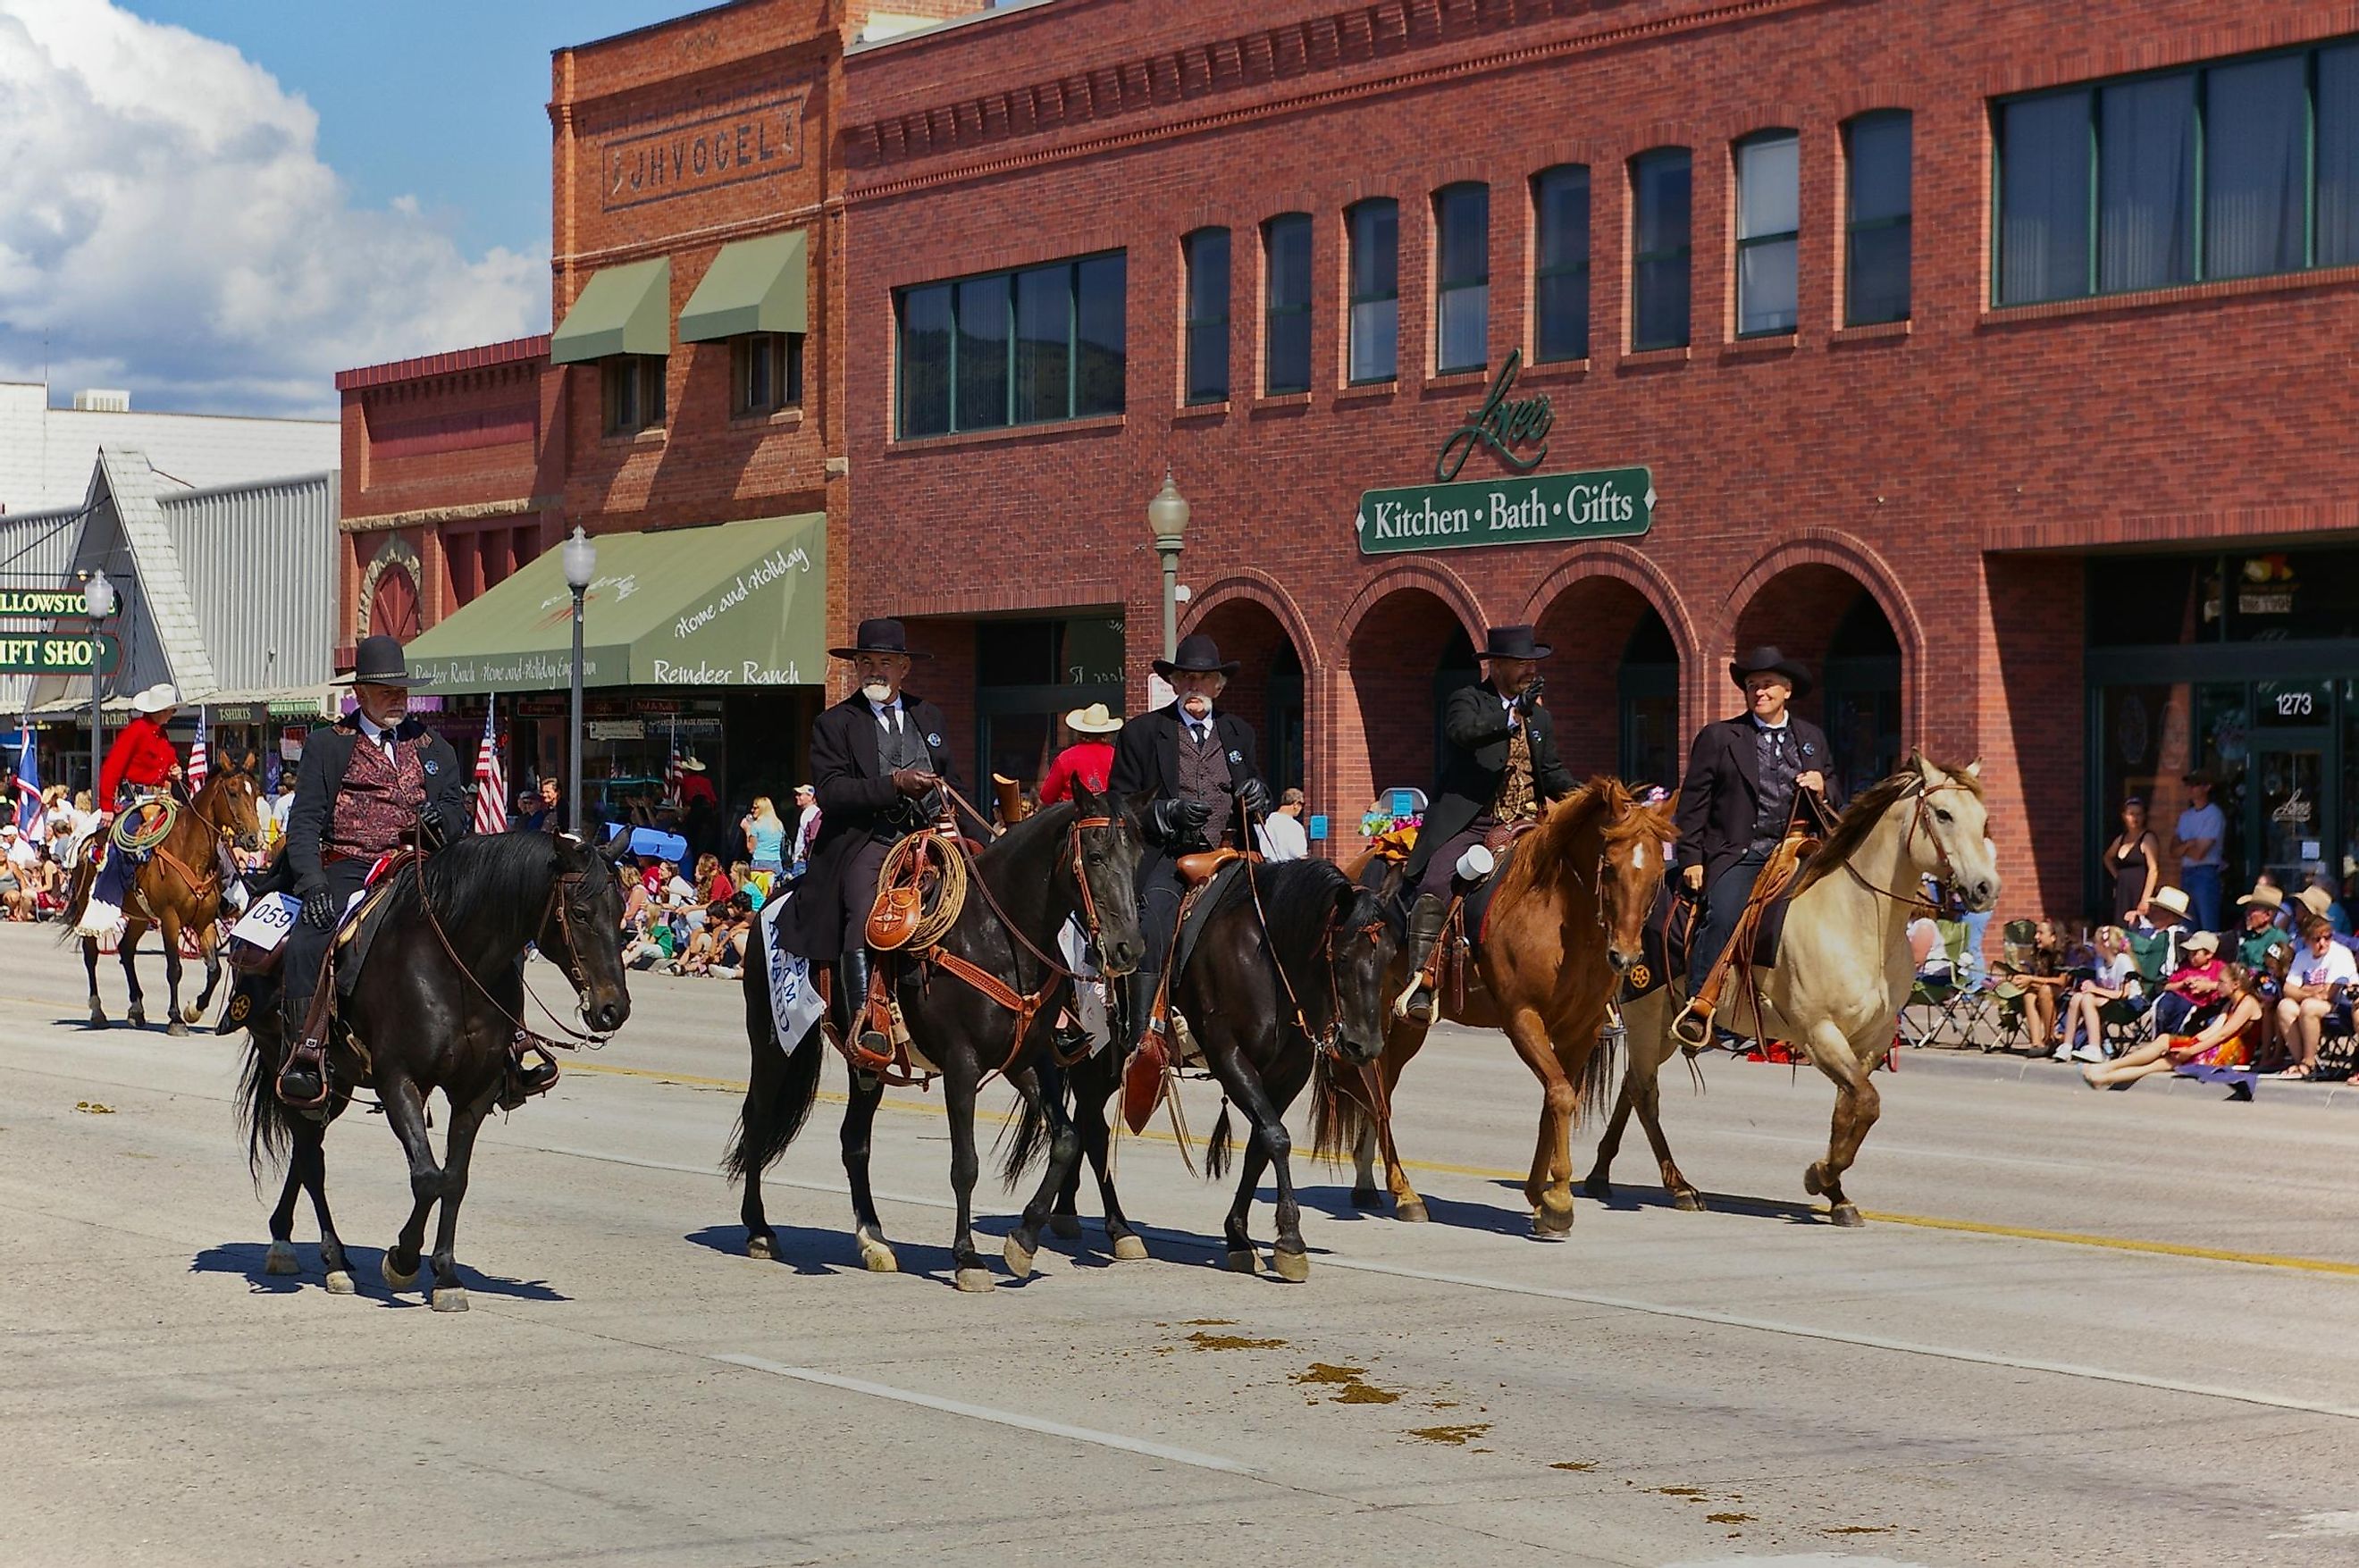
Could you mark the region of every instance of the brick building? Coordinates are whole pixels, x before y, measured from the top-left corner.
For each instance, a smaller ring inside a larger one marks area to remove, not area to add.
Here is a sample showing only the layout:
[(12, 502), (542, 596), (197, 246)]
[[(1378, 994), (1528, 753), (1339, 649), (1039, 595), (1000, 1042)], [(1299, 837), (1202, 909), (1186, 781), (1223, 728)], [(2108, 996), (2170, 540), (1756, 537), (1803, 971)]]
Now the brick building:
[(889, 16), (862, 0), (745, 0), (554, 53), (552, 66), (552, 334), (342, 374), (346, 463), (345, 647), (372, 630), (413, 638), (411, 662), (435, 679), (433, 703), (453, 735), (480, 730), (484, 692), (509, 695), (514, 775), (563, 775), (571, 620), (558, 545), (578, 526), (599, 546), (582, 621), (589, 719), (582, 766), (591, 805), (619, 816), (627, 797), (658, 789), (672, 751), (701, 759), (732, 801), (791, 784), (823, 681), (830, 632), (841, 628), (846, 492), (840, 415), (841, 214), (834, 201), (840, 66), (845, 42), (973, 9), (962, 0), (891, 0)]
[(1573, 766), (1669, 781), (1695, 725), (1737, 710), (1732, 651), (1773, 641), (1822, 672), (1804, 708), (1824, 720), (1854, 786), (1912, 747), (1983, 762), (2011, 914), (2097, 912), (2097, 859), (2125, 795), (2146, 796), (2168, 844), (2188, 768), (2223, 774), (2232, 878), (2359, 866), (2359, 458), (2340, 437), (2359, 299), (2359, 55), (2348, 6), (2292, 0), (1924, 4), (1665, 0), (1041, 0), (848, 49), (842, 73), (843, 419), (859, 541), (844, 579), (852, 614), (910, 616), (939, 659), (925, 674), (980, 762), (1021, 774), (1054, 742), (1052, 713), (1102, 692), (1141, 705), (1160, 639), (1160, 581), (1145, 511), (1168, 466), (1190, 504), (1182, 620), (1247, 662), (1227, 704), (1256, 722), (1281, 781), (1304, 783), (1343, 848), (1376, 790), (1430, 779), (1436, 691), (1465, 678), (1485, 623), (1536, 622), (1556, 648), (1548, 692)]

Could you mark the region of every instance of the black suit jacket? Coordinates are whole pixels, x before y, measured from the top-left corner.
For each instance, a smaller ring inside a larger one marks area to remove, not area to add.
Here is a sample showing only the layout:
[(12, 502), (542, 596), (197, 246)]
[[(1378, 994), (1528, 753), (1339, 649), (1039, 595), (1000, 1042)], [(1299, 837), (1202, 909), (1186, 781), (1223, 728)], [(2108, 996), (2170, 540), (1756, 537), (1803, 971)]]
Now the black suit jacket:
[[(1444, 713), (1445, 752), (1434, 797), (1430, 802), (1405, 874), (1412, 887), (1440, 844), (1463, 831), (1491, 805), (1507, 765), (1513, 730), (1496, 688), (1487, 681), (1458, 689), (1450, 696)], [(1538, 706), (1527, 721), (1535, 789), (1544, 803), (1571, 793), (1578, 786), (1554, 747), (1552, 714)]]
[[(330, 730), (313, 732), (305, 743), (287, 829), (285, 855), (299, 896), (327, 886), (321, 857), (322, 843), (355, 746), (362, 740), (357, 718), (349, 714)], [(394, 732), (397, 744), (426, 735), (420, 755), (427, 799), (439, 811), (446, 842), (473, 831), (472, 793), (452, 746), (413, 718), (408, 718)]]
[[(780, 924), (785, 949), (815, 963), (834, 961), (842, 946), (842, 883), (848, 863), (862, 844), (923, 826), (926, 812), (897, 792), (880, 757), (881, 727), (866, 698), (857, 692), (821, 712), (813, 724), (810, 753), (810, 775), (821, 817), (807, 870)], [(924, 740), (931, 769), (954, 789), (962, 789), (955, 762), (945, 743), (950, 725), (940, 709), (905, 690), (901, 695), (905, 722)], [(977, 839), (988, 837), (988, 828), (962, 814), (962, 826)]]
[[(1750, 843), (1760, 794), (1758, 746), (1755, 723), (1747, 714), (1705, 725), (1696, 735), (1680, 792), (1676, 816), (1680, 835), (1676, 855), (1679, 867), (1700, 865), (1705, 868), (1706, 888), (1744, 855)], [(1815, 724), (1789, 714), (1801, 771), (1817, 770), (1826, 777), (1828, 807), (1838, 808), (1837, 785), (1826, 736)]]
[[(1126, 796), (1144, 794), (1157, 800), (1179, 797), (1178, 757), (1184, 724), (1177, 702), (1127, 723), (1118, 736), (1109, 788), (1113, 793)], [(1252, 728), (1240, 718), (1216, 708), (1212, 716), (1213, 732), (1227, 757), (1232, 789), (1241, 789), (1248, 779), (1258, 779), (1256, 741)], [(1196, 846), (1165, 844), (1155, 836), (1151, 822), (1141, 821), (1149, 851), (1141, 865), (1141, 877)], [(1228, 822), (1234, 843), (1249, 846), (1238, 812), (1233, 810)]]

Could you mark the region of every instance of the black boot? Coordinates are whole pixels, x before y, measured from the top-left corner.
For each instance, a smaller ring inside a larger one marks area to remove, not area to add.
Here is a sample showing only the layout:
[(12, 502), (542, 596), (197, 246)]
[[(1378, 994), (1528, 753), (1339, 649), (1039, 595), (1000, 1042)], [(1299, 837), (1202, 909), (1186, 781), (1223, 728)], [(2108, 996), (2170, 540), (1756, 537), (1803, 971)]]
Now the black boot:
[(854, 1042), (854, 1049), (873, 1061), (890, 1058), (893, 1049), (890, 1038), (876, 1029), (868, 1009), (872, 957), (864, 945), (857, 943), (844, 949), (837, 963), (838, 1021), (844, 1039)]
[(1129, 1050), (1135, 1050), (1144, 1043), (1151, 1027), (1154, 1004), (1161, 981), (1161, 967), (1142, 964), (1128, 976), (1128, 1003), (1124, 1044)]
[(1415, 965), (1410, 984), (1395, 1004), (1397, 1014), (1416, 1023), (1430, 1025), (1435, 1014), (1435, 991), (1428, 977), (1434, 974), (1448, 904), (1440, 895), (1420, 894), (1409, 913), (1408, 946)]

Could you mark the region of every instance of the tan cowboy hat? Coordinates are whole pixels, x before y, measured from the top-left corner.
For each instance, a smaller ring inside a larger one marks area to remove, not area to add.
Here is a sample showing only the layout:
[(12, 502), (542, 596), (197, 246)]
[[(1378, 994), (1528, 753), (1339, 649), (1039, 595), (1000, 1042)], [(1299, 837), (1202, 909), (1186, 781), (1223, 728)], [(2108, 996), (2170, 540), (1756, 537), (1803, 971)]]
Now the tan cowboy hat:
[(2312, 915), (2320, 919), (2329, 919), (2333, 898), (2326, 888), (2313, 885), (2305, 887), (2295, 897), (2297, 901)]
[(682, 772), (701, 773), (707, 771), (707, 766), (695, 757), (691, 755), (682, 757), (678, 763)]
[(2220, 945), (2219, 938), (2216, 933), (2200, 931), (2190, 934), (2181, 944), (2187, 952), (2217, 952)]
[(2258, 907), (2276, 911), (2283, 907), (2284, 898), (2281, 888), (2270, 884), (2256, 884), (2252, 892), (2236, 900), (2239, 907)]
[(152, 714), (178, 707), (180, 703), (180, 698), (176, 687), (168, 681), (155, 684), (135, 694), (131, 700), (131, 706), (135, 712), (143, 714)]
[(2175, 886), (2165, 886), (2158, 889), (2148, 899), (2149, 908), (2159, 908), (2180, 919), (2190, 917), (2191, 907), (2188, 895)]
[(1112, 714), (1104, 702), (1099, 702), (1082, 708), (1067, 712), (1064, 715), (1065, 725), (1076, 733), (1093, 735), (1111, 734), (1120, 730), (1125, 723), (1123, 717)]

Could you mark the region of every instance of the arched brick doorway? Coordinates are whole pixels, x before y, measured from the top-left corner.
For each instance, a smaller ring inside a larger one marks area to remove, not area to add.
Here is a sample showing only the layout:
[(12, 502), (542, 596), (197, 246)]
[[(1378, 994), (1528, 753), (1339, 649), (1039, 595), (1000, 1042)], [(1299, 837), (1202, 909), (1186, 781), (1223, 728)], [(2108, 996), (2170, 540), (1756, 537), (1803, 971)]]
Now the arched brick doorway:
[(1767, 643), (1799, 659), (1817, 678), (1817, 689), (1796, 704), (1798, 711), (1825, 727), (1846, 798), (1896, 769), (1907, 728), (1902, 692), (1908, 688), (1901, 642), (1880, 604), (1859, 580), (1836, 566), (1812, 562), (1795, 565), (1767, 581), (1743, 608), (1736, 622), (1734, 646), (1739, 652)]
[(1637, 587), (1618, 578), (1600, 575), (1573, 582), (1549, 604), (1537, 622), (1537, 636), (1555, 650), (1545, 669), (1548, 704), (1555, 718), (1559, 752), (1576, 779), (1601, 773), (1668, 786), (1675, 781), (1682, 758), (1679, 730), (1680, 660), (1676, 638), (1658, 610)]
[(1471, 639), (1458, 615), (1440, 597), (1422, 588), (1404, 587), (1384, 596), (1367, 609), (1352, 631), (1349, 647), (1350, 702), (1357, 712), (1364, 749), (1368, 799), (1338, 800), (1334, 807), (1356, 819), (1380, 790), (1408, 787), (1430, 791), (1435, 776), (1440, 736), (1440, 708), (1449, 692), (1479, 678)]
[(1225, 659), (1238, 660), (1242, 667), (1223, 692), (1221, 705), (1255, 726), (1264, 778), (1274, 791), (1304, 786), (1305, 688), (1303, 659), (1283, 624), (1267, 606), (1254, 599), (1239, 595), (1211, 607), (1189, 626), (1190, 632), (1212, 636)]
[(376, 579), (369, 610), (368, 635), (390, 636), (405, 643), (419, 636), (420, 629), (419, 594), (416, 580), (406, 564), (387, 564)]

